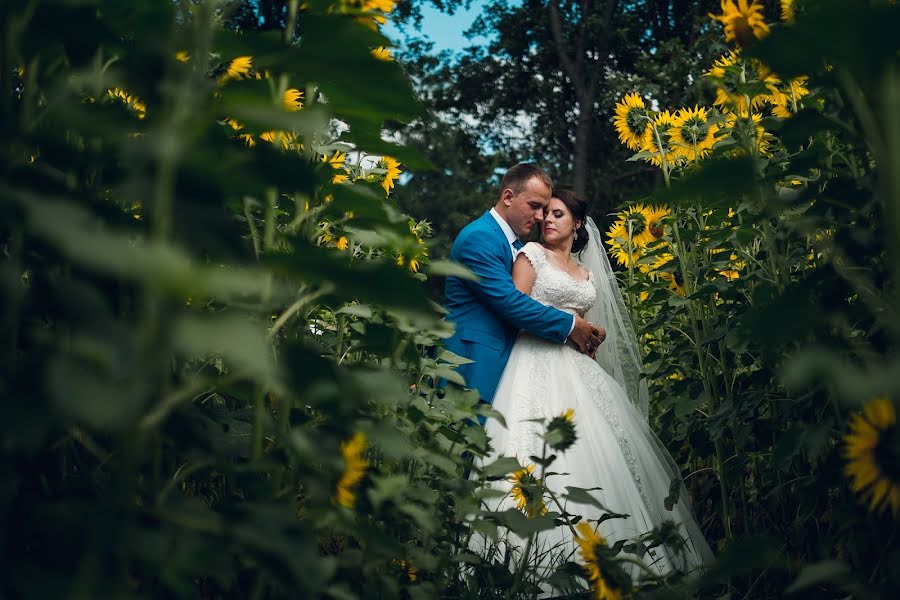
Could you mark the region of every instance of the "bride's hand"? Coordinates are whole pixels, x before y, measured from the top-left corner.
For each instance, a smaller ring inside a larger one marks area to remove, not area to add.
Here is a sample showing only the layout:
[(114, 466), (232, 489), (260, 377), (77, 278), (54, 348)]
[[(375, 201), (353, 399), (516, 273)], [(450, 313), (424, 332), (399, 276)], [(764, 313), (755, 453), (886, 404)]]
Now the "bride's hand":
[(606, 330), (601, 326), (595, 326), (598, 331), (599, 342), (597, 346), (593, 347), (593, 348), (588, 354), (593, 360), (596, 355), (597, 350), (599, 349), (599, 345), (605, 341), (607, 334)]

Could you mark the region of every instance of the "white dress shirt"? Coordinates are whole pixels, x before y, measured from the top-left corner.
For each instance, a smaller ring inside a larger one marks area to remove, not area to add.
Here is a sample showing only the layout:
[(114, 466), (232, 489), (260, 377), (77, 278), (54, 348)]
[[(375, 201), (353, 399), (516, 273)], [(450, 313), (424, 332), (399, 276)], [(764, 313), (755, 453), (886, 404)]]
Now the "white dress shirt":
[(509, 244), (512, 256), (514, 262), (519, 251), (514, 247), (514, 243), (518, 240), (518, 237), (507, 222), (499, 215), (495, 208), (490, 208), (490, 214), (496, 221), (505, 235)]

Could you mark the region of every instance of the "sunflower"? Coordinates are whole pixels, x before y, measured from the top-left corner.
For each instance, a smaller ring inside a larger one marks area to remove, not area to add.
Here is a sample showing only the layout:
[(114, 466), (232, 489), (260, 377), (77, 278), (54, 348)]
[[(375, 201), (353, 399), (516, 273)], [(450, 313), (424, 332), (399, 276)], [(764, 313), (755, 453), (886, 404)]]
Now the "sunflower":
[(181, 50), (183, 51), (178, 51), (175, 55), (176, 60), (180, 61), (181, 62), (188, 62), (191, 58), (190, 54), (186, 51)]
[(252, 56), (240, 56), (230, 61), (223, 76), (222, 76), (221, 81), (225, 81), (233, 79), (239, 79), (248, 74), (252, 67)]
[(547, 508), (541, 496), (536, 495), (540, 490), (541, 480), (535, 477), (533, 473), (535, 467), (534, 464), (530, 464), (515, 473), (508, 479), (513, 485), (510, 493), (516, 504), (517, 509), (524, 512), (529, 517), (543, 515), (547, 513)]
[[(669, 252), (663, 252), (650, 258), (649, 256), (647, 261), (643, 261), (638, 264), (639, 268), (642, 273), (653, 276), (657, 275), (661, 275), (660, 271), (668, 264), (674, 260), (674, 255)], [(664, 247), (669, 247), (669, 243), (664, 243)]]
[(386, 13), (390, 13), (396, 5), (396, 0), (362, 0), (362, 9), (367, 11), (376, 10)]
[(718, 125), (709, 122), (709, 109), (696, 107), (692, 108), (682, 108), (675, 114), (675, 126), (669, 130), (669, 136), (675, 147), (675, 152), (678, 153), (689, 161), (695, 161), (709, 153), (716, 141), (716, 135), (720, 129)]
[(747, 110), (747, 99), (745, 95), (730, 92), (739, 82), (743, 67), (739, 54), (731, 51), (715, 61), (710, 69), (703, 75), (712, 79), (716, 86), (716, 96), (714, 100), (714, 105), (723, 108), (731, 108), (744, 115)]
[(607, 233), (607, 245), (609, 246), (611, 255), (621, 266), (630, 267), (637, 263), (643, 254), (642, 248), (635, 245), (633, 239), (629, 244), (629, 238), (628, 231), (625, 220), (621, 219), (613, 223)]
[(661, 206), (645, 205), (641, 203), (637, 203), (617, 214), (617, 221), (613, 223), (608, 233), (608, 237), (617, 239), (621, 245), (627, 246), (630, 234), (632, 248), (644, 249), (649, 244), (661, 238), (664, 233), (662, 220), (671, 213), (668, 208)]
[(255, 146), (257, 142), (254, 137), (250, 134), (243, 133), (245, 134), (239, 134), (238, 137), (240, 139), (244, 142), (246, 146), (251, 148)]
[(665, 233), (663, 220), (671, 214), (670, 209), (662, 205), (647, 205), (644, 211), (646, 230), (652, 237), (650, 243), (661, 239)]
[(112, 98), (120, 100), (127, 106), (134, 111), (139, 119), (144, 119), (146, 115), (146, 106), (143, 101), (120, 88), (112, 88), (107, 90), (108, 95)]
[[(426, 221), (416, 222), (410, 218), (408, 225), (410, 232), (415, 241), (415, 244), (407, 244), (402, 252), (398, 254), (396, 262), (398, 266), (406, 266), (414, 273), (418, 271), (422, 263), (427, 261), (429, 254), (423, 235), (428, 236), (431, 232), (431, 225)], [(352, 217), (352, 213), (348, 213), (348, 218)]]
[(739, 117), (733, 113), (726, 113), (726, 127), (733, 133), (738, 132), (738, 135), (749, 135), (748, 131), (752, 122), (754, 142), (757, 150), (761, 155), (768, 155), (768, 144), (771, 137), (765, 130), (760, 123), (762, 118), (761, 114), (755, 112), (749, 117)]
[(356, 495), (353, 489), (364, 476), (369, 463), (363, 456), (366, 446), (366, 439), (364, 433), (358, 432), (341, 444), (340, 449), (345, 465), (345, 469), (338, 483), (335, 495), (333, 499), (336, 503), (347, 508), (351, 508), (355, 505)]
[(852, 479), (851, 489), (862, 496), (869, 498), (869, 510), (880, 512), (889, 506), (894, 517), (900, 516), (900, 432), (897, 427), (895, 406), (887, 397), (878, 397), (866, 403), (862, 414), (855, 415), (850, 422), (850, 433), (844, 436), (845, 445), (844, 454), (847, 461), (844, 471), (845, 475)]
[(729, 259), (729, 265), (727, 269), (718, 270), (719, 274), (729, 281), (733, 281), (740, 278), (740, 270), (744, 268), (747, 264), (743, 261), (739, 260), (737, 254), (731, 253)]
[(285, 110), (289, 112), (297, 112), (303, 108), (302, 100), (305, 93), (295, 88), (289, 88), (284, 93), (282, 97), (282, 103)]
[(667, 289), (676, 295), (683, 297), (686, 296), (686, 290), (684, 282), (679, 273), (675, 272), (659, 271), (659, 278), (668, 283)]
[(328, 155), (323, 155), (322, 162), (329, 164), (332, 168), (337, 169), (343, 169), (346, 158), (346, 153), (343, 153), (338, 150), (334, 150), (336, 151), (329, 157)]
[(386, 23), (385, 14), (390, 13), (396, 4), (396, 0), (342, 0), (340, 7), (341, 11), (347, 13), (363, 14), (357, 20), (368, 27), (376, 29), (378, 25)]
[(783, 22), (788, 23), (793, 23), (795, 19), (794, 0), (780, 0), (781, 14), (781, 18)]
[(296, 136), (290, 132), (282, 131), (276, 131), (270, 130), (260, 134), (259, 138), (274, 145), (278, 142), (285, 150), (289, 149), (291, 145), (295, 140)]
[(341, 251), (346, 250), (349, 246), (349, 241), (347, 237), (342, 236), (336, 240), (335, 247)]
[(760, 64), (744, 59), (738, 51), (730, 52), (715, 61), (711, 69), (703, 75), (712, 79), (716, 87), (716, 96), (712, 104), (718, 107), (732, 110), (743, 116), (748, 115), (748, 106), (754, 109), (758, 108), (768, 101), (769, 97), (765, 94), (757, 93), (751, 97), (746, 94), (733, 91), (742, 85), (748, 74), (755, 71), (761, 81), (766, 84), (778, 82), (774, 75)]
[(652, 122), (652, 126), (645, 131), (642, 141), (641, 150), (651, 154), (643, 159), (656, 166), (661, 166), (664, 155), (668, 166), (676, 165), (681, 159), (673, 147), (668, 133), (676, 124), (675, 117), (667, 110), (656, 114)]
[(574, 421), (574, 410), (570, 408), (563, 412), (562, 414), (551, 419), (547, 427), (547, 432), (545, 438), (548, 444), (553, 450), (564, 451), (570, 448), (575, 442), (577, 438)]
[(808, 77), (802, 76), (788, 81), (786, 86), (780, 86), (781, 81), (775, 77), (771, 77), (775, 81), (767, 81), (766, 86), (769, 90), (771, 94), (767, 97), (772, 106), (772, 113), (776, 116), (783, 118), (788, 118), (794, 115), (794, 108), (800, 99), (809, 94), (809, 90), (806, 86), (808, 81)]
[(377, 59), (383, 61), (389, 62), (393, 61), (391, 50), (383, 46), (379, 46), (371, 50), (371, 54)]
[(604, 537), (597, 533), (587, 521), (581, 521), (577, 526), (579, 536), (575, 538), (580, 549), (579, 553), (584, 563), (584, 568), (591, 587), (592, 597), (598, 600), (618, 600), (629, 595), (632, 583), (630, 578), (613, 559), (614, 552), (608, 545)]
[(401, 163), (392, 157), (384, 156), (382, 159), (380, 166), (387, 170), (382, 181), (382, 186), (386, 194), (390, 194), (391, 190), (402, 171), (399, 167)]
[(429, 257), (425, 242), (414, 230), (413, 232), (419, 246), (408, 261), (408, 266), (411, 271), (415, 273), (418, 272), (421, 262)]
[(763, 13), (763, 8), (754, 0), (721, 0), (722, 15), (708, 14), (712, 18), (721, 22), (725, 28), (725, 42), (735, 40), (739, 46), (744, 46), (766, 36), (769, 32), (769, 27), (766, 23)]
[(643, 99), (636, 93), (630, 93), (625, 95), (615, 108), (614, 126), (621, 142), (632, 151), (640, 150), (644, 134), (647, 130), (649, 123), (649, 117)]
[(401, 559), (395, 559), (390, 563), (400, 568), (401, 572), (405, 575), (409, 582), (416, 582), (417, 578), (417, 568), (409, 561)]

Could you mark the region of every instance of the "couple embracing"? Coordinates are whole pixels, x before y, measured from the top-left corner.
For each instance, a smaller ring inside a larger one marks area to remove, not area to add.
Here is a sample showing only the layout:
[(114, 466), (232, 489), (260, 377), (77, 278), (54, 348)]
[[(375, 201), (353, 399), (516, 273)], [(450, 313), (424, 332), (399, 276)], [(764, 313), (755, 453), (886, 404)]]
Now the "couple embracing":
[[(538, 421), (573, 413), (578, 440), (555, 459), (550, 487), (562, 492), (565, 486), (603, 489), (594, 493), (608, 510), (629, 515), (623, 519), (608, 519), (599, 524), (599, 532), (610, 544), (635, 537), (672, 520), (685, 543), (677, 554), (660, 545), (644, 558), (655, 573), (687, 572), (710, 560), (711, 554), (684, 495), (668, 509), (664, 506), (673, 480), (681, 481), (679, 471), (666, 450), (650, 429), (647, 420), (648, 397), (638, 344), (599, 233), (589, 215), (586, 201), (568, 189), (553, 189), (550, 177), (534, 164), (518, 164), (504, 175), (497, 205), (462, 230), (452, 245), (451, 258), (469, 268), (479, 280), (447, 279), (445, 294), (450, 319), (456, 323), (456, 334), (445, 343), (448, 350), (472, 361), (459, 368), (467, 383), (506, 418), (507, 427), (490, 418), (484, 424), (495, 455), (514, 456), (527, 469), (531, 456), (542, 456), (543, 428)], [(575, 541), (568, 528), (558, 527), (542, 534), (545, 545), (574, 549)], [(588, 520), (599, 520), (603, 511), (586, 504), (574, 509)], [(538, 227), (541, 241), (522, 244), (518, 237), (528, 235)], [(509, 496), (489, 507), (501, 511), (515, 504)]]

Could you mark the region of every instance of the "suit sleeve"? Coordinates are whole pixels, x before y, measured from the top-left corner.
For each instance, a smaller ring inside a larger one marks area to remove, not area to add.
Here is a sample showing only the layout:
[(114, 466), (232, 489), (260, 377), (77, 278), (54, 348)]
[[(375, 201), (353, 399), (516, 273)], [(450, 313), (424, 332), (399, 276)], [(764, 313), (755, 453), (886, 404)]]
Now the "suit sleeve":
[(466, 280), (465, 284), (475, 296), (503, 320), (518, 328), (548, 340), (564, 343), (572, 329), (574, 322), (574, 316), (558, 309), (544, 305), (515, 288), (503, 256), (498, 255), (500, 250), (509, 251), (504, 247), (493, 248), (488, 244), (470, 237), (463, 243), (455, 245), (450, 257), (469, 268), (479, 279), (475, 281)]

